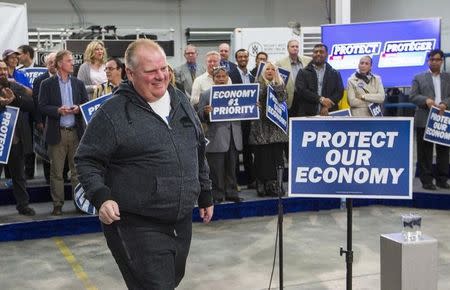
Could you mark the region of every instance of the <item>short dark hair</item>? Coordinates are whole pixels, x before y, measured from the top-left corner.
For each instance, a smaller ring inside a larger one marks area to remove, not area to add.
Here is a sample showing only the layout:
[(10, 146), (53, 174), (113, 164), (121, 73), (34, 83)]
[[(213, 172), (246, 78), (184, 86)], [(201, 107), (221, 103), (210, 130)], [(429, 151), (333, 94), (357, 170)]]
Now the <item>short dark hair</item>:
[(247, 50), (243, 48), (240, 49), (235, 52), (235, 59), (237, 59), (237, 56), (239, 52), (246, 52), (248, 56), (248, 54), (249, 54)]
[(35, 52), (34, 48), (28, 45), (22, 45), (18, 47), (18, 50), (20, 50), (24, 53), (30, 54), (29, 55), (32, 60), (33, 59), (34, 59)]
[(259, 56), (260, 55), (262, 54), (265, 55), (268, 60), (268, 54), (266, 52), (262, 51), (261, 51), (259, 52), (258, 52), (255, 58), (256, 60)]
[(118, 58), (109, 58), (107, 62), (112, 61), (116, 63), (117, 68), (120, 68), (121, 70), (121, 78), (124, 79), (126, 78), (125, 64)]
[(321, 43), (317, 43), (319, 44), (314, 45), (313, 49), (319, 48), (323, 48), (321, 47), (325, 48), (325, 51), (328, 52), (328, 48), (325, 44)]
[(434, 49), (430, 51), (428, 55), (428, 58), (431, 58), (437, 54), (439, 54), (441, 58), (444, 58), (444, 54), (442, 50), (438, 49)]

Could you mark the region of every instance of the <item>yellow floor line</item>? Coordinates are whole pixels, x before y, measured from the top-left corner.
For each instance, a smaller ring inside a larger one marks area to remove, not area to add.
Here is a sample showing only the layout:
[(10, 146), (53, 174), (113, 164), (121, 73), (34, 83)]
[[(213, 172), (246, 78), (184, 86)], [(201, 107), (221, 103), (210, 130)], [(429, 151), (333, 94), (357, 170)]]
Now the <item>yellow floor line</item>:
[(91, 281), (81, 265), (80, 265), (75, 257), (67, 246), (61, 238), (54, 238), (54, 241), (60, 251), (66, 260), (72, 268), (73, 271), (79, 280), (83, 283), (84, 287), (88, 290), (98, 290), (98, 289)]

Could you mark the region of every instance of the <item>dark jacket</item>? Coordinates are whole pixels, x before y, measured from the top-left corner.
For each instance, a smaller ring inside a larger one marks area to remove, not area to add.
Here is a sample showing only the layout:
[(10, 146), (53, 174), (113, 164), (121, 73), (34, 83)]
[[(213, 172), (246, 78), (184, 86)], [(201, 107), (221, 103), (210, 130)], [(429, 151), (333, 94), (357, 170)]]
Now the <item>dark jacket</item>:
[[(58, 109), (62, 104), (61, 93), (58, 78), (56, 75), (43, 81), (39, 93), (39, 109), (41, 113), (47, 116), (44, 133), (47, 144), (52, 145), (58, 144), (60, 141), (60, 114), (58, 113)], [(74, 77), (70, 77), (72, 91), (73, 105), (79, 105), (88, 101), (88, 96), (83, 82)], [(75, 116), (76, 128), (78, 136), (81, 140), (84, 130), (84, 123), (81, 112)]]
[[(14, 135), (19, 138), (22, 143), (24, 154), (32, 153), (33, 152), (31, 136), (31, 132), (30, 123), (28, 118), (30, 114), (23, 114), (26, 112), (32, 113), (34, 110), (34, 104), (32, 99), (27, 93), (24, 86), (19, 84), (20, 83), (11, 82), (10, 85), (15, 97), (14, 101), (7, 106), (11, 106), (20, 108), (15, 130)], [(4, 108), (0, 108), (1, 111)]]
[(39, 92), (42, 81), (50, 77), (50, 75), (48, 71), (43, 74), (40, 75), (34, 80), (33, 85), (33, 91), (32, 95), (35, 107), (35, 111), (33, 115), (33, 117), (36, 123), (43, 123), (45, 120), (45, 116), (42, 115), (39, 109)]
[(182, 92), (169, 85), (168, 89), (171, 100), (171, 109), (169, 117), (169, 126), (157, 115), (143, 98), (138, 95), (131, 83), (122, 83), (112, 98), (102, 105), (91, 120), (81, 141), (75, 159), (76, 166), (80, 181), (87, 194), (87, 198), (98, 208), (107, 200), (115, 200), (123, 212), (144, 216), (170, 223), (178, 221), (190, 214), (197, 200), (200, 207), (212, 206), (211, 183), (209, 176), (209, 170), (205, 157), (205, 140), (199, 120), (188, 99)]
[[(241, 84), (243, 83), (242, 78), (240, 72), (237, 67), (230, 69), (229, 74), (229, 76), (233, 84)], [(254, 83), (255, 78), (254, 77), (254, 76), (249, 73), (249, 78), (251, 83)]]
[(314, 116), (318, 114), (320, 96), (326, 97), (330, 99), (336, 104), (328, 111), (334, 111), (338, 109), (338, 104), (343, 95), (343, 90), (344, 90), (340, 73), (334, 69), (327, 63), (325, 63), (326, 67), (324, 76), (321, 96), (318, 95), (317, 93), (318, 87), (318, 81), (316, 72), (311, 61), (304, 69), (299, 71), (295, 83), (295, 89), (293, 103), (290, 112), (290, 116)]

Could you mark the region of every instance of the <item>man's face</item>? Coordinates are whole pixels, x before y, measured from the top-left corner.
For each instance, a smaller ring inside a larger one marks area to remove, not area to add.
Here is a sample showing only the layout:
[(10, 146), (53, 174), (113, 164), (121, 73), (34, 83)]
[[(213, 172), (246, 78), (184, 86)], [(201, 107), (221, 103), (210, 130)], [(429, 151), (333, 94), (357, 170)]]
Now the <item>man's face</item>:
[(62, 73), (70, 74), (73, 73), (73, 66), (74, 68), (73, 60), (73, 56), (70, 54), (66, 55), (64, 55), (64, 56), (58, 65), (59, 69)]
[(57, 72), (56, 67), (55, 56), (57, 56), (53, 53), (49, 55), (46, 60), (46, 66), (50, 74), (55, 74)]
[(108, 61), (105, 65), (105, 71), (108, 81), (112, 81), (121, 77), (121, 70), (117, 65), (115, 61), (111, 60), (112, 61)]
[(247, 51), (242, 51), (237, 53), (236, 60), (238, 64), (238, 66), (242, 69), (247, 67), (248, 61), (249, 56)]
[(209, 74), (212, 75), (213, 69), (214, 68), (219, 66), (220, 64), (220, 58), (216, 55), (209, 55), (206, 60), (207, 68)]
[(324, 64), (327, 57), (327, 52), (325, 48), (326, 47), (321, 46), (313, 49), (313, 53), (312, 57), (313, 59), (313, 63), (320, 66)]
[(18, 55), (18, 59), (20, 64), (23, 64), (27, 62), (30, 57), (29, 54), (25, 53), (22, 49), (18, 49), (19, 54)]
[(291, 41), (288, 46), (288, 52), (290, 56), (297, 56), (299, 52), (299, 42), (295, 41)]
[(261, 62), (267, 62), (267, 58), (266, 55), (262, 54), (259, 54), (256, 59), (256, 63), (259, 64)]
[(191, 47), (187, 47), (185, 50), (185, 51), (184, 55), (187, 62), (188, 63), (192, 64), (196, 63), (196, 61), (198, 54), (195, 48)]
[(230, 48), (228, 44), (221, 44), (219, 47), (219, 52), (222, 59), (228, 60), (229, 56)]
[(1, 61), (0, 62), (0, 78), (8, 78), (8, 68), (5, 62)]
[(436, 73), (440, 71), (443, 62), (443, 58), (439, 55), (441, 54), (436, 54), (431, 57), (429, 57), (428, 62), (429, 67), (431, 71)]
[(18, 64), (18, 55), (14, 53), (10, 55), (5, 59), (5, 61), (6, 65), (11, 68), (15, 68)]
[(358, 68), (360, 73), (365, 74), (366, 74), (371, 70), (372, 66), (371, 59), (368, 57), (362, 57), (359, 62)]
[(214, 75), (213, 80), (215, 85), (223, 85), (227, 84), (228, 80), (228, 74), (224, 71), (222, 70), (220, 71)]
[(167, 89), (169, 82), (169, 73), (165, 55), (158, 49), (141, 46), (136, 49), (135, 58), (136, 68), (127, 68), (127, 74), (134, 86), (137, 92), (148, 101), (155, 101), (163, 96)]

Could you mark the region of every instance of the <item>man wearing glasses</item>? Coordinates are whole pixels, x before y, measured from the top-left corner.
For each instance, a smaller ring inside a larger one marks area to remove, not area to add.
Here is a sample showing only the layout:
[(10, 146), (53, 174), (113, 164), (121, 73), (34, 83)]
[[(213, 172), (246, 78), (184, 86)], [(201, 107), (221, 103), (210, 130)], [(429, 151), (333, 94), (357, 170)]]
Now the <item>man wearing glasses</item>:
[[(428, 60), (429, 70), (423, 73), (416, 75), (413, 80), (410, 96), (411, 101), (417, 105), (414, 121), (416, 130), (417, 150), (418, 165), (423, 189), (436, 190), (436, 186), (448, 190), (450, 186), (447, 182), (449, 170), (449, 147), (436, 144), (436, 153), (437, 175), (433, 176), (432, 164), (433, 158), (433, 143), (423, 140), (426, 124), (430, 109), (433, 106), (439, 108), (442, 114), (450, 105), (450, 74), (446, 72), (442, 72), (441, 69), (444, 59), (444, 53), (439, 49), (435, 49), (430, 51)], [(433, 184), (433, 178), (436, 178), (436, 185)]]
[(195, 78), (201, 75), (205, 72), (205, 68), (201, 64), (197, 64), (197, 60), (198, 54), (197, 48), (193, 45), (187, 45), (184, 51), (184, 56), (187, 62), (183, 64), (175, 69), (175, 74), (177, 87), (181, 90), (185, 92), (188, 97), (192, 96), (191, 95), (193, 82), (194, 82)]
[(123, 63), (117, 58), (111, 58), (105, 65), (105, 70), (107, 81), (97, 86), (94, 90), (93, 97), (91, 98), (95, 99), (104, 95), (112, 93), (116, 91), (118, 87), (125, 77), (125, 67)]

